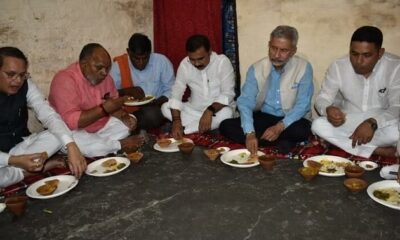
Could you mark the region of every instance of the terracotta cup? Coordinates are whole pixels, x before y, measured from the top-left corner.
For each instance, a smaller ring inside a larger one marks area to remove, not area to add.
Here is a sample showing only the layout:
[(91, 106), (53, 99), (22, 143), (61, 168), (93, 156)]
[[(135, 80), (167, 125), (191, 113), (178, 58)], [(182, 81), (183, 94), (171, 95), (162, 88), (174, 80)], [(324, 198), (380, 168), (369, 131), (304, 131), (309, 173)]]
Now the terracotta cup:
[(10, 197), (6, 198), (5, 203), (7, 207), (14, 215), (18, 217), (22, 215), (25, 212), (27, 200), (28, 198), (25, 196), (12, 196), (14, 197)]
[(191, 154), (193, 150), (195, 145), (193, 143), (189, 142), (186, 142), (179, 144), (178, 147), (181, 153), (186, 154)]
[(269, 171), (273, 170), (274, 167), (276, 163), (275, 157), (274, 157), (270, 155), (261, 155), (263, 156), (258, 156), (258, 160), (261, 165), (265, 170)]

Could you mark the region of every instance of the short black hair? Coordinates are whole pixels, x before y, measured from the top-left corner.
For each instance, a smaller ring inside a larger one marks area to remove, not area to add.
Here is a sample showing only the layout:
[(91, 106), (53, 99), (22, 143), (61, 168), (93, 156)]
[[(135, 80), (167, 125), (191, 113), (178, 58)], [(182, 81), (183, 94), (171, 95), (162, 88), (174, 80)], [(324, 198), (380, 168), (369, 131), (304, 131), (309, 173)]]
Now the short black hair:
[(353, 33), (351, 40), (351, 42), (355, 41), (364, 42), (374, 43), (375, 44), (377, 48), (381, 48), (383, 40), (383, 35), (380, 29), (376, 27), (372, 26), (363, 26), (359, 28)]
[(150, 53), (152, 48), (151, 47), (151, 42), (149, 38), (145, 35), (140, 33), (134, 33), (129, 40), (128, 44), (128, 48), (132, 53), (141, 55), (143, 54)]
[(90, 44), (86, 44), (82, 49), (79, 56), (79, 61), (81, 61), (92, 55), (93, 51), (98, 48), (103, 48), (104, 50), (104, 47), (98, 43), (88, 43)]
[(5, 47), (1, 47), (0, 50), (0, 69), (3, 65), (5, 56), (6, 57), (14, 57), (20, 59), (24, 61), (26, 65), (28, 65), (28, 61), (27, 58), (21, 50), (15, 47), (7, 46)]
[(204, 47), (207, 52), (210, 50), (210, 42), (208, 38), (204, 35), (198, 34), (196, 34), (191, 36), (187, 39), (186, 46), (186, 51), (189, 52), (194, 52), (198, 49), (202, 47)]

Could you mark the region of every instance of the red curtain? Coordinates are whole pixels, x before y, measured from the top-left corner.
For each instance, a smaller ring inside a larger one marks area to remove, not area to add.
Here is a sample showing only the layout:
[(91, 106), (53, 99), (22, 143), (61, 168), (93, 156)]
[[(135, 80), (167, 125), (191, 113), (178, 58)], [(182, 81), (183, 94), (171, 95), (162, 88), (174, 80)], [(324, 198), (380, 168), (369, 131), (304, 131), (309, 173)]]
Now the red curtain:
[(221, 0), (202, 0), (198, 1), (186, 0), (153, 0), (154, 18), (154, 51), (166, 55), (171, 61), (176, 71), (180, 62), (187, 54), (185, 48), (185, 44), (188, 37), (193, 34), (205, 34), (210, 40), (212, 50), (218, 53), (222, 53), (222, 28), (221, 5)]

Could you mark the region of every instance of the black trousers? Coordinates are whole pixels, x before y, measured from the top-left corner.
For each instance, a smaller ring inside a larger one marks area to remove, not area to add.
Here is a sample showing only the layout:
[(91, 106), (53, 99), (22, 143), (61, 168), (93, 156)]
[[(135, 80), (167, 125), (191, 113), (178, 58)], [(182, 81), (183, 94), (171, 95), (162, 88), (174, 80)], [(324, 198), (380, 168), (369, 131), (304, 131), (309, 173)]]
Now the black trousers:
[(136, 116), (138, 123), (138, 130), (142, 129), (147, 130), (160, 127), (165, 121), (165, 119), (162, 114), (161, 109), (159, 106), (155, 105), (149, 105), (145, 106), (141, 106), (139, 111), (132, 113)]
[[(279, 117), (258, 111), (253, 113), (254, 126), (257, 139), (259, 139), (259, 145), (261, 146), (276, 145), (281, 152), (288, 152), (288, 148), (289, 149), (297, 143), (307, 140), (311, 133), (311, 122), (308, 120), (303, 118), (293, 123), (283, 131), (280, 135), (276, 140), (271, 142), (266, 140), (260, 140), (260, 138), (263, 134), (266, 129), (274, 125), (283, 119), (283, 117)], [(245, 144), (245, 135), (241, 126), (241, 122), (240, 118), (225, 119), (220, 125), (219, 130), (222, 135), (230, 139), (235, 142), (242, 144)]]

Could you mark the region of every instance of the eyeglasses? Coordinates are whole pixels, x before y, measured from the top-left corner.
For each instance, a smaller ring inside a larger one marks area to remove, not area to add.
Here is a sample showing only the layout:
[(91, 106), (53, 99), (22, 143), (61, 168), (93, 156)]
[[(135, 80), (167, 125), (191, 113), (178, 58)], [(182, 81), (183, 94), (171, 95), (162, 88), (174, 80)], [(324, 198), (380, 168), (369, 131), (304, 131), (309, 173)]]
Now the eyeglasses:
[(7, 72), (0, 70), (0, 72), (5, 73), (3, 74), (7, 77), (6, 78), (16, 81), (14, 80), (20, 79), (18, 80), (24, 81), (30, 78), (30, 73), (28, 72), (17, 74), (19, 73), (13, 72)]

